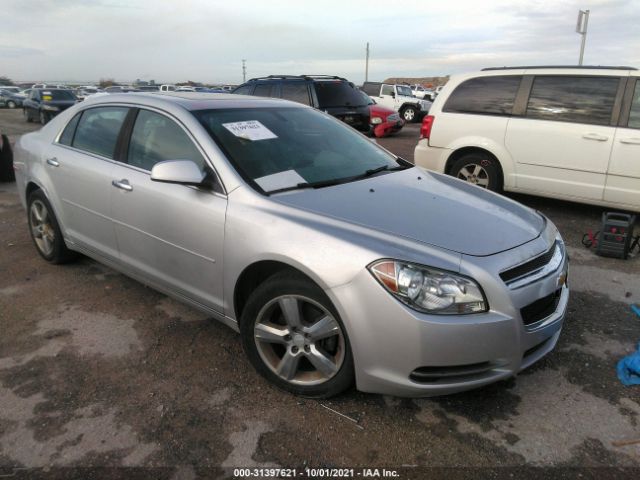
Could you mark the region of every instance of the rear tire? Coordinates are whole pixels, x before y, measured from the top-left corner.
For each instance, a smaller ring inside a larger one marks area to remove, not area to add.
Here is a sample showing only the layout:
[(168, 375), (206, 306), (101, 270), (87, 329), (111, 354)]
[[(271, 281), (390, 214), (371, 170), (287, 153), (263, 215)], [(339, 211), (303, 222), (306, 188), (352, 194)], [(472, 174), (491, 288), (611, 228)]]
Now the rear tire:
[(240, 320), (240, 328), (244, 349), (252, 365), (265, 378), (278, 387), (294, 394), (312, 398), (326, 398), (339, 394), (354, 383), (354, 364), (346, 330), (337, 312), (326, 294), (316, 285), (299, 273), (285, 270), (270, 277), (252, 292), (243, 310)]
[(486, 153), (480, 152), (474, 152), (463, 155), (453, 163), (448, 173), (450, 175), (491, 191), (498, 192), (502, 190), (502, 184), (501, 171), (497, 160), (492, 156)]
[(415, 107), (411, 106), (405, 106), (401, 111), (401, 115), (404, 120), (408, 123), (413, 123), (417, 118), (417, 111)]
[(60, 264), (69, 262), (77, 257), (77, 253), (72, 251), (67, 248), (56, 217), (50, 204), (42, 190), (37, 189), (30, 194), (27, 202), (28, 222), (31, 237), (38, 252), (47, 262), (54, 264)]
[(11, 100), (7, 102), (7, 107), (11, 109), (15, 109), (17, 105), (14, 101)]

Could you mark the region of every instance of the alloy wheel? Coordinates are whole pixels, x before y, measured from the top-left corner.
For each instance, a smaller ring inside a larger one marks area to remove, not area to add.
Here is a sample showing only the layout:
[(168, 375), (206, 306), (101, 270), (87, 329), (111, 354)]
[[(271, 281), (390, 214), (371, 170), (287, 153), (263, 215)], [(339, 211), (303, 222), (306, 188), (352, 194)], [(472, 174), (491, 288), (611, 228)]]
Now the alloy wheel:
[(470, 183), (474, 184), (483, 188), (487, 188), (489, 185), (489, 176), (487, 172), (481, 165), (473, 164), (468, 164), (461, 168), (458, 173), (457, 178), (464, 180)]
[(302, 386), (318, 385), (329, 380), (338, 373), (345, 359), (345, 339), (339, 323), (327, 309), (310, 298), (298, 295), (284, 295), (276, 298), (267, 303), (258, 314), (254, 327), (254, 339), (259, 355), (266, 366), (282, 379), (290, 383)]
[(29, 215), (29, 221), (33, 237), (38, 248), (44, 256), (49, 256), (54, 252), (55, 230), (51, 222), (50, 216), (47, 208), (41, 200), (34, 200), (31, 205)]

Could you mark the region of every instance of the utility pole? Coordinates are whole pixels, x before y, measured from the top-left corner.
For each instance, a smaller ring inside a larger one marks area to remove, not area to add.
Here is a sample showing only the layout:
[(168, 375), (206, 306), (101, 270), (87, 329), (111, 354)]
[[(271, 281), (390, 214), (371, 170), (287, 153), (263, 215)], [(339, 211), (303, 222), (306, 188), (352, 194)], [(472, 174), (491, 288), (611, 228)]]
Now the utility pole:
[(366, 47), (366, 53), (365, 72), (365, 81), (368, 81), (368, 77), (369, 61), (369, 42), (367, 42)]
[(585, 47), (589, 15), (591, 10), (580, 10), (578, 16), (576, 28), (576, 32), (582, 36), (581, 43), (580, 53), (579, 58), (579, 65), (581, 66), (583, 63), (584, 51)]
[(242, 65), (243, 79), (243, 83), (247, 82), (246, 81), (246, 59), (242, 59)]

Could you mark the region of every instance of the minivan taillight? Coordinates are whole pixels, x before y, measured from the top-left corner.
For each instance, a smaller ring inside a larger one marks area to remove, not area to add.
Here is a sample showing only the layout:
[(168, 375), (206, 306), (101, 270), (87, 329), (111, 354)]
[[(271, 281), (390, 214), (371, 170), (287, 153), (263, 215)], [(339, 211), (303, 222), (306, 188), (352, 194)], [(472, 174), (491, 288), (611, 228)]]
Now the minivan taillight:
[(435, 118), (433, 115), (428, 115), (423, 118), (423, 119), (420, 131), (420, 139), (429, 139)]

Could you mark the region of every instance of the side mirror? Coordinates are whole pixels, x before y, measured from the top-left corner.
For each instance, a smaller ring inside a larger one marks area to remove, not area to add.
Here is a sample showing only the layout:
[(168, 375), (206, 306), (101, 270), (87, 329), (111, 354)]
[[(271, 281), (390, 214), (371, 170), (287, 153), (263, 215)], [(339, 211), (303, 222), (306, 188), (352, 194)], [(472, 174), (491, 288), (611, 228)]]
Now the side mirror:
[(201, 170), (192, 160), (169, 160), (155, 164), (151, 171), (151, 180), (159, 182), (201, 186), (206, 176)]
[(391, 92), (390, 95), (391, 97), (395, 98), (396, 95), (395, 92)]

